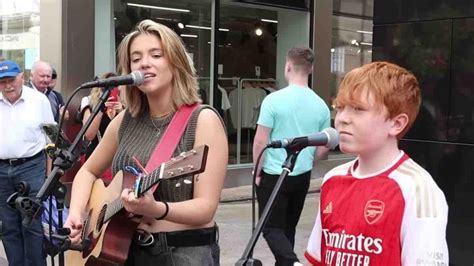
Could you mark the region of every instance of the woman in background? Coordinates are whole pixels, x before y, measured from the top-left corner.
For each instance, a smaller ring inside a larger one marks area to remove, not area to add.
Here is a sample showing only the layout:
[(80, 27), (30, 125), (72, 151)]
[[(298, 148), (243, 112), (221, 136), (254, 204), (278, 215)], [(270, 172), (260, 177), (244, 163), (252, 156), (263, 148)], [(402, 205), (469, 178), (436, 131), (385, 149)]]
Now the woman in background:
[[(119, 88), (113, 88), (107, 101), (102, 107), (84, 134), (84, 138), (83, 157), (80, 159), (83, 164), (90, 156), (101, 140), (107, 127), (111, 121), (119, 112), (123, 110), (123, 105), (122, 105), (119, 93)], [(85, 125), (92, 113), (93, 108), (98, 104), (101, 94), (102, 96), (103, 88), (96, 87), (96, 88), (91, 89), (90, 95), (82, 98), (80, 109), (80, 114), (82, 125)], [(102, 177), (103, 178), (110, 181), (113, 177), (109, 168)], [(107, 72), (100, 78), (104, 79), (116, 76), (116, 74), (111, 72)]]

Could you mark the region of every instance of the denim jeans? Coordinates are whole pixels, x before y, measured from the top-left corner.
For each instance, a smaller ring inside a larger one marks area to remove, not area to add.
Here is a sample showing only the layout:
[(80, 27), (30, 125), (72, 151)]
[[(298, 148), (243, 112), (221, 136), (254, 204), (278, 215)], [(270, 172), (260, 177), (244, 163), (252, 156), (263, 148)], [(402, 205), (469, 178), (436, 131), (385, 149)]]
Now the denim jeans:
[(0, 219), (2, 222), (2, 228), (1, 237), (9, 265), (14, 266), (46, 266), (46, 259), (43, 250), (43, 234), (41, 221), (35, 218), (29, 227), (22, 226), (22, 217), (19, 211), (8, 206), (6, 201), (9, 196), (14, 193), (17, 185), (20, 181), (26, 181), (30, 186), (29, 196), (35, 196), (44, 182), (46, 170), (46, 156), (41, 156), (16, 166), (12, 166), (4, 162), (0, 162)]

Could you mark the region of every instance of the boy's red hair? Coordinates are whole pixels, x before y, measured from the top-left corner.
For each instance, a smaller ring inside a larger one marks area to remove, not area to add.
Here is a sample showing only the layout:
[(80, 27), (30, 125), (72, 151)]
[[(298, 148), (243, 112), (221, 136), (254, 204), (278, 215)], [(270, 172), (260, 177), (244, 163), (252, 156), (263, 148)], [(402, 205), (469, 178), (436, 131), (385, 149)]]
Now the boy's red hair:
[(385, 107), (388, 113), (387, 118), (391, 119), (400, 114), (405, 113), (409, 119), (407, 126), (397, 137), (399, 139), (404, 136), (412, 125), (418, 113), (421, 100), (421, 92), (416, 77), (406, 69), (394, 64), (386, 62), (374, 62), (352, 70), (347, 73), (340, 85), (337, 96), (333, 103), (338, 107), (348, 106), (363, 106), (367, 101), (369, 94), (372, 94), (375, 100), (375, 104), (381, 107)]

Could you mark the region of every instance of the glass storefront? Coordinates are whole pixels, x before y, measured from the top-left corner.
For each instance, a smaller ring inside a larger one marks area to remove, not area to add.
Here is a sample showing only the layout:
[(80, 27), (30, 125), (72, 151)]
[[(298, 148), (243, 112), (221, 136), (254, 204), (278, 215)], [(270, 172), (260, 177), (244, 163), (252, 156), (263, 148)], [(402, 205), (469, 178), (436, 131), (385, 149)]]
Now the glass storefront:
[(12, 60), (18, 63), (25, 71), (28, 76), (33, 63), (39, 59), (40, 33), (40, 15), (39, 4), (40, 0), (2, 0), (0, 3), (0, 57), (6, 59)]
[(211, 0), (193, 1), (189, 0), (171, 1), (160, 1), (159, 5), (150, 1), (144, 1), (126, 2), (115, 0), (114, 2), (115, 42), (116, 47), (127, 33), (131, 31), (138, 22), (145, 19), (150, 19), (165, 25), (174, 30), (177, 34), (181, 36), (191, 57), (194, 61), (198, 76), (205, 77), (210, 75), (210, 58), (211, 14)]
[[(308, 8), (288, 9), (270, 6), (265, 3), (257, 1), (246, 3), (239, 1), (220, 1), (218, 12), (212, 13), (213, 0), (202, 1), (180, 0), (155, 2), (151, 1), (137, 0), (133, 2), (126, 2), (115, 0), (113, 6), (113, 20), (115, 28), (113, 39), (117, 47), (121, 40), (134, 26), (138, 22), (144, 19), (150, 19), (168, 26), (181, 36), (194, 62), (200, 82), (200, 93), (204, 103), (213, 105), (222, 116), (227, 127), (229, 142), (229, 165), (238, 165), (252, 162), (252, 148), (259, 108), (264, 97), (273, 90), (286, 86), (283, 74), (286, 50), (296, 45), (309, 45), (310, 23), (310, 15)], [(218, 30), (215, 44), (211, 43), (213, 28)], [(210, 71), (216, 66), (216, 72)], [(213, 48), (215, 52), (213, 61)]]
[(331, 62), (331, 92), (330, 90), (331, 100), (337, 93), (337, 89), (345, 74), (355, 68), (359, 67), (372, 61), (373, 11), (373, 0), (361, 0), (353, 1), (335, 0), (333, 3), (333, 8)]
[[(81, 12), (70, 3), (59, 8), (63, 12), (62, 19), (81, 13), (90, 10), (96, 15), (92, 21), (82, 20), (81, 24), (69, 22), (62, 26), (62, 35), (58, 47), (63, 47), (63, 57), (51, 59), (47, 56), (58, 53), (45, 46), (42, 50), (42, 60), (51, 61), (57, 65), (62, 62), (63, 77), (63, 95), (67, 96), (75, 84), (116, 69), (115, 49), (125, 35), (142, 19), (151, 19), (171, 28), (181, 36), (194, 62), (199, 78), (201, 95), (204, 102), (213, 106), (219, 111), (227, 126), (229, 143), (229, 162), (230, 166), (243, 165), (249, 168), (252, 161), (252, 148), (260, 104), (270, 91), (287, 86), (283, 73), (286, 51), (296, 45), (319, 47), (319, 43), (327, 40), (312, 40), (312, 10), (315, 1), (215, 0), (194, 1), (190, 0), (167, 0), (158, 2), (149, 0), (124, 1), (120, 0), (96, 0), (88, 3)], [(373, 0), (333, 0), (332, 29), (330, 66), (331, 70), (330, 85), (319, 92), (329, 104), (337, 92), (337, 88), (345, 73), (372, 60), (372, 18)], [(40, 52), (40, 0), (4, 0), (0, 2), (1, 27), (0, 44), (2, 57), (17, 61), (28, 72), (33, 62), (39, 59)], [(73, 70), (76, 65), (89, 65), (94, 61), (94, 68)], [(75, 49), (81, 49), (81, 57), (76, 57)], [(53, 23), (46, 16), (47, 24)], [(42, 34), (42, 38), (52, 37)], [(42, 8), (47, 3), (41, 3)]]
[[(346, 74), (350, 71), (365, 64), (372, 62), (373, 10), (373, 0), (354, 0), (350, 1), (344, 0), (333, 0), (332, 31), (330, 72), (331, 78), (328, 104), (332, 105), (332, 100), (336, 97), (339, 85)], [(344, 154), (337, 150), (330, 153), (333, 157), (340, 158), (350, 156)], [(335, 110), (331, 107), (331, 113), (332, 123), (334, 122), (335, 114)]]
[[(227, 125), (229, 141), (229, 164), (243, 164), (252, 162), (252, 147), (260, 105), (266, 95), (272, 91), (287, 85), (283, 75), (284, 64), (286, 51), (293, 46), (300, 45), (309, 46), (309, 13), (305, 11), (299, 11), (270, 7), (262, 5), (245, 5), (233, 2), (222, 3), (220, 10), (220, 28), (218, 42), (218, 87), (219, 91), (215, 91), (214, 105), (221, 113)], [(227, 98), (230, 106), (226, 104)]]

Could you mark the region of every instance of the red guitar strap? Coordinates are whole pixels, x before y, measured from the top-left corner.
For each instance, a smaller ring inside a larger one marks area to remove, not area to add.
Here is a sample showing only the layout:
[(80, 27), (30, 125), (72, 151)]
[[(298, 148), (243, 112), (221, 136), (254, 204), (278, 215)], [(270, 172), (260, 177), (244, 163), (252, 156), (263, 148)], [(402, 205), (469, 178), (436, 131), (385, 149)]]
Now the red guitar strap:
[[(164, 162), (168, 161), (172, 156), (181, 138), (194, 110), (200, 105), (198, 104), (194, 104), (192, 105), (184, 105), (179, 108), (174, 116), (170, 122), (162, 137), (155, 148), (146, 166), (145, 165), (145, 169), (149, 174)], [(156, 190), (157, 186), (156, 184), (151, 190), (153, 192)]]

